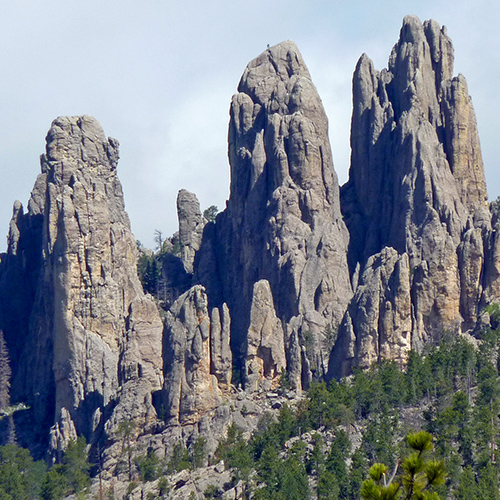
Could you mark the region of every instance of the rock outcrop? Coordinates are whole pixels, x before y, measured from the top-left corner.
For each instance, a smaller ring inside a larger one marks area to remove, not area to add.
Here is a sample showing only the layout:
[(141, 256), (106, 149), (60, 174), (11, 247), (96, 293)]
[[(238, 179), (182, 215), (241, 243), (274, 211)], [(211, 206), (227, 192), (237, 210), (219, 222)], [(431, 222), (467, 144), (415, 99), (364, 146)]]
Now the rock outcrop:
[(194, 260), (196, 253), (200, 248), (205, 224), (205, 220), (201, 212), (199, 202), (195, 194), (183, 189), (179, 191), (177, 199), (177, 211), (179, 223), (179, 236), (181, 247), (181, 256), (186, 272), (192, 275)]
[(171, 423), (181, 423), (186, 424), (199, 421), (202, 415), (215, 409), (221, 401), (222, 389), (228, 390), (231, 380), (231, 354), (229, 346), (229, 316), (227, 307), (222, 306), (222, 322), (220, 311), (216, 310), (212, 311), (212, 322), (209, 315), (207, 298), (202, 286), (196, 285), (178, 298), (167, 314), (165, 322), (164, 361), (165, 382), (164, 387), (164, 396), (167, 421)]
[[(106, 444), (101, 460), (108, 476), (116, 465), (118, 454), (133, 441), (141, 452), (152, 450), (167, 459), (177, 441), (192, 446), (202, 436), (212, 455), (231, 421), (251, 433), (266, 410), (278, 410), (289, 398), (295, 402), (314, 379), (343, 376), (385, 358), (404, 365), (411, 349), (421, 350), (447, 332), (471, 331), (490, 322), (483, 306), (500, 299), (500, 208), (496, 202), (489, 209), (475, 117), (464, 76), (453, 77), (453, 48), (445, 30), (432, 20), (422, 24), (416, 17), (406, 17), (386, 69), (378, 72), (365, 54), (360, 58), (353, 76), (352, 159), (348, 183), (339, 191), (328, 136), (328, 123), (322, 104), (296, 45), (288, 41), (269, 48), (247, 66), (231, 102), (228, 153), (231, 170), (230, 196), (225, 210), (209, 223), (202, 215), (195, 195), (181, 189), (177, 201), (179, 233), (167, 240), (160, 255), (143, 254), (154, 261), (155, 299), (145, 294), (137, 276), (137, 252), (117, 175), (118, 142), (105, 136), (99, 124), (89, 116), (56, 119), (48, 133), (46, 151), (26, 212), (20, 202), (15, 202), (9, 228), (7, 253), (0, 255), (0, 322), (12, 362), (12, 403), (27, 403), (29, 416), (15, 422), (31, 428), (18, 434), (21, 444), (39, 443), (38, 457), (50, 451), (56, 459), (72, 439), (83, 434), (94, 450)], [(284, 370), (293, 391), (270, 391), (277, 388)], [(161, 286), (156, 286), (160, 259), (162, 266)], [(164, 307), (163, 323), (157, 305)]]
[[(207, 287), (208, 299), (216, 303), (227, 302), (232, 316), (231, 340), (233, 351), (246, 378), (246, 369), (254, 363), (246, 363), (247, 355), (255, 360), (253, 341), (248, 338), (260, 327), (252, 324), (252, 305), (259, 300), (253, 293), (262, 293), (254, 285), (262, 280), (269, 282), (271, 295), (268, 302), (274, 305), (276, 318), (282, 322), (285, 333), (284, 352), (273, 351), (273, 360), (295, 357), (294, 352), (307, 344), (307, 364), (288, 362), (289, 369), (293, 366), (293, 380), (301, 380), (301, 369), (307, 365), (319, 373), (324, 367), (318, 366), (318, 359), (328, 363), (329, 350), (323, 347), (322, 336), (325, 329), (340, 322), (352, 293), (346, 258), (348, 234), (340, 213), (338, 181), (334, 170), (328, 135), (328, 122), (321, 102), (297, 47), (291, 42), (284, 42), (267, 50), (247, 66), (231, 104), (229, 132), (229, 158), (231, 166), (231, 191), (226, 210), (217, 217), (214, 229), (207, 226), (196, 274)], [(266, 365), (267, 361), (262, 357), (260, 363)], [(306, 343), (307, 336), (314, 339)]]
[[(342, 210), (350, 233), (349, 262), (354, 283), (360, 280), (349, 314), (341, 329), (335, 355), (337, 366), (330, 367), (337, 376), (343, 373), (340, 362), (352, 356), (360, 366), (387, 356), (402, 362), (410, 348), (421, 349), (425, 343), (435, 341), (444, 331), (470, 328), (476, 321), (481, 292), (481, 271), (484, 258), (483, 238), (491, 229), (483, 167), (474, 112), (464, 76), (453, 77), (453, 48), (445, 30), (434, 21), (421, 22), (413, 15), (404, 19), (399, 41), (393, 49), (387, 70), (376, 71), (366, 54), (360, 58), (353, 76), (352, 157), (349, 180), (341, 190)], [(387, 262), (388, 251), (398, 262), (395, 285), (381, 277), (394, 272), (394, 264)], [(399, 347), (396, 352), (386, 343), (391, 336)], [(391, 319), (387, 317), (387, 310), (391, 311)]]
[[(247, 385), (250, 390), (256, 391), (261, 384), (265, 390), (269, 390), (275, 387), (283, 370), (286, 370), (286, 361), (284, 343), (284, 334), (281, 321), (276, 316), (270, 284), (265, 280), (260, 280), (254, 284), (253, 298), (250, 316), (250, 326), (248, 332), (246, 362)], [(268, 380), (268, 384), (262, 383)]]
[[(43, 428), (55, 424), (53, 440), (59, 444), (72, 436), (63, 430), (74, 428), (91, 443), (100, 438), (107, 422), (114, 413), (114, 420), (129, 418), (142, 425), (156, 416), (150, 394), (163, 386), (161, 349), (162, 323), (153, 300), (144, 295), (137, 273), (137, 248), (124, 207), (122, 189), (116, 173), (118, 158), (118, 141), (106, 138), (97, 120), (89, 116), (57, 118), (53, 123), (47, 136), (46, 152), (41, 158), (42, 173), (38, 177), (25, 214), (17, 201), (10, 227), (8, 253), (2, 260), (0, 287), (2, 291), (2, 327), (13, 345), (13, 336), (18, 334), (22, 342), (16, 354), (12, 391), (13, 400), (27, 401), (32, 407), (36, 423)], [(19, 278), (26, 291), (8, 296), (13, 277)], [(141, 403), (132, 408), (125, 403), (129, 385)], [(27, 301), (21, 309), (18, 303), (20, 298)], [(22, 313), (13, 321), (12, 313)], [(16, 329), (11, 328), (16, 319), (19, 323)]]

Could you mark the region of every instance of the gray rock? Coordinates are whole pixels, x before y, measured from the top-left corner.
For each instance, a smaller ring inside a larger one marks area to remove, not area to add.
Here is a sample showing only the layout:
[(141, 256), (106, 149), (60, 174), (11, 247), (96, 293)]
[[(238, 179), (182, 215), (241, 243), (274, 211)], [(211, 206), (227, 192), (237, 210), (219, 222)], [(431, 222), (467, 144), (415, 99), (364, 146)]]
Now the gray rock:
[[(54, 121), (47, 136), (46, 152), (41, 158), (42, 174), (38, 177), (25, 215), (17, 204), (10, 230), (7, 270), (1, 274), (0, 287), (4, 293), (2, 327), (12, 335), (17, 332), (23, 341), (22, 350), (15, 357), (16, 369), (12, 386), (14, 397), (28, 402), (33, 409), (36, 423), (43, 426), (52, 421), (54, 437), (60, 436), (66, 421), (72, 421), (78, 434), (84, 433), (91, 443), (100, 438), (112, 408), (143, 425), (146, 411), (144, 406), (134, 409), (127, 406), (127, 384), (138, 380), (142, 400), (163, 386), (161, 350), (162, 323), (152, 298), (145, 297), (137, 275), (137, 248), (124, 207), (122, 189), (116, 173), (118, 157), (118, 141), (106, 138), (97, 120), (88, 116), (78, 117), (60, 117)], [(19, 311), (15, 304), (20, 296), (5, 297), (13, 278), (20, 278), (25, 285), (25, 304), (15, 332), (10, 315)]]
[(180, 190), (177, 199), (177, 211), (179, 223), (179, 235), (181, 246), (181, 256), (185, 269), (187, 273), (193, 273), (193, 265), (195, 256), (200, 247), (205, 224), (205, 220), (201, 213), (199, 203), (196, 195), (185, 190)]
[(402, 368), (412, 347), (412, 319), (409, 258), (407, 254), (400, 255), (393, 248), (387, 247), (369, 259), (345, 318), (339, 329), (339, 340), (330, 359), (330, 375), (338, 378), (348, 374), (353, 367), (368, 368), (372, 363), (385, 359), (395, 360)]
[[(316, 332), (309, 324), (309, 312), (314, 312), (314, 322), (320, 324), (319, 330), (340, 322), (352, 293), (346, 261), (348, 234), (340, 214), (338, 182), (333, 166), (328, 134), (328, 125), (322, 104), (298, 49), (293, 42), (283, 42), (267, 50), (247, 66), (231, 104), (229, 132), (229, 156), (231, 167), (231, 194), (225, 211), (218, 216), (211, 234), (205, 233), (196, 274), (206, 286), (210, 299), (217, 303), (226, 302), (231, 312), (232, 322), (231, 333), (234, 352), (242, 367), (246, 359), (255, 283), (265, 279), (269, 282), (277, 318), (286, 326), (295, 316), (304, 330)], [(217, 270), (218, 277), (214, 279), (213, 270)], [(312, 356), (317, 357), (320, 353), (313, 351)]]
[(60, 462), (61, 459), (69, 443), (76, 440), (78, 436), (73, 422), (69, 413), (65, 408), (62, 408), (58, 421), (51, 429), (50, 434), (50, 447), (52, 451), (54, 461)]
[[(481, 270), (484, 253), (482, 239), (490, 223), (487, 213), (487, 194), (474, 112), (463, 75), (453, 79), (453, 48), (445, 30), (432, 20), (422, 24), (414, 15), (404, 18), (399, 40), (390, 55), (388, 70), (376, 71), (366, 54), (360, 58), (353, 77), (352, 160), (348, 182), (341, 191), (343, 213), (350, 233), (349, 262), (351, 274), (362, 277), (349, 311), (350, 320), (343, 323), (336, 350), (346, 353), (353, 350), (347, 346), (355, 336), (354, 363), (364, 366), (381, 356), (400, 360), (408, 346), (419, 349), (438, 338), (444, 330), (452, 331), (470, 328), (477, 319), (477, 304), (482, 292)], [(376, 280), (380, 258), (389, 246), (402, 258), (405, 254), (410, 272), (399, 275), (402, 297), (398, 300), (388, 281), (379, 291), (374, 281), (368, 288), (366, 280)], [(387, 320), (386, 309), (370, 307), (365, 319), (359, 317), (365, 303), (379, 304), (379, 296), (391, 296), (390, 305), (399, 302), (398, 314), (404, 317), (404, 327)], [(383, 356), (383, 338), (389, 324), (393, 324), (392, 334), (401, 348), (395, 350), (389, 345)], [(344, 360), (336, 353), (337, 373), (342, 373)]]
[[(216, 338), (211, 342), (211, 322), (208, 311), (207, 297), (202, 286), (196, 285), (179, 297), (167, 313), (165, 321), (164, 350), (164, 371), (165, 375), (164, 392), (165, 405), (169, 422), (187, 424), (198, 422), (203, 415), (215, 409), (221, 400), (222, 394), (216, 374), (222, 379), (222, 384), (226, 391), (230, 381), (230, 374), (220, 374), (220, 368), (227, 367), (229, 362), (226, 342), (230, 341), (226, 334), (228, 325), (223, 324), (226, 330), (220, 324), (220, 316), (212, 314), (216, 319)], [(227, 308), (223, 317), (223, 322), (228, 322)], [(213, 351), (216, 355), (213, 364), (211, 357)]]
[(222, 307), (222, 311), (217, 308), (212, 308), (211, 319), (211, 333), (210, 342), (211, 364), (211, 371), (217, 378), (219, 387), (225, 392), (230, 391), (232, 371), (232, 354), (230, 344), (230, 317), (229, 310), (225, 302)]
[(270, 390), (276, 387), (279, 383), (282, 370), (286, 370), (286, 357), (284, 345), (284, 334), (281, 322), (276, 316), (274, 308), (273, 299), (269, 283), (265, 280), (261, 280), (255, 283), (250, 319), (250, 325), (247, 338), (246, 372), (247, 384), (247, 390), (256, 391), (260, 386), (265, 390)]

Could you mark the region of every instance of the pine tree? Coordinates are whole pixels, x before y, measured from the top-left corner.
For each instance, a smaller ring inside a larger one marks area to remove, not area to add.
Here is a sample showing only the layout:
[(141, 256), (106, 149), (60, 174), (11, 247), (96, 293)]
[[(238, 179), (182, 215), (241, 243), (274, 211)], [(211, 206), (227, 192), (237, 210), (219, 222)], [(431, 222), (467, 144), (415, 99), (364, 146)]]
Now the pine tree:
[[(402, 463), (402, 473), (396, 478), (398, 463), (391, 475), (386, 464), (376, 463), (369, 469), (369, 478), (363, 482), (360, 493), (363, 500), (375, 500), (379, 499), (392, 500), (402, 499), (407, 500), (439, 500), (443, 497), (431, 489), (443, 485), (446, 477), (444, 462), (431, 459), (426, 455), (433, 450), (432, 435), (423, 431), (407, 434), (407, 441), (409, 446), (413, 451)], [(485, 496), (481, 498), (489, 498)]]
[(10, 385), (11, 373), (10, 360), (7, 346), (4, 338), (3, 331), (0, 330), (0, 410), (5, 410), (10, 404)]

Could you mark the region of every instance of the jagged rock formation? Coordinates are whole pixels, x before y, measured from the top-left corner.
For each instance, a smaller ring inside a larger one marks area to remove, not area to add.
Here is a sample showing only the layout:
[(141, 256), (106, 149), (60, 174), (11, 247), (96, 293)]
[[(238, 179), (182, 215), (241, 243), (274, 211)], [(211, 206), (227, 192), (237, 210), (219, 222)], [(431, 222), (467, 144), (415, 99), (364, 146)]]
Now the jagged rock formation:
[(217, 308), (213, 308), (211, 314), (210, 352), (211, 356), (211, 372), (217, 378), (218, 384), (222, 391), (226, 392), (230, 391), (232, 374), (232, 354), (230, 344), (230, 333), (231, 321), (228, 306), (224, 303), (221, 309)]
[[(247, 66), (231, 103), (228, 153), (231, 166), (231, 193), (226, 209), (212, 222), (205, 221), (195, 195), (181, 189), (177, 200), (179, 231), (163, 256), (161, 304), (167, 309), (163, 326), (155, 301), (144, 294), (136, 273), (137, 250), (126, 213), (117, 174), (118, 142), (107, 138), (93, 117), (57, 118), (49, 131), (42, 167), (25, 212), (20, 202), (15, 202), (8, 238), (8, 251), (0, 259), (0, 321), (13, 363), (12, 401), (30, 404), (29, 438), (58, 455), (75, 436), (83, 434), (92, 445), (107, 443), (103, 464), (109, 475), (123, 446), (116, 431), (124, 421), (134, 423), (127, 438), (166, 457), (176, 440), (192, 441), (204, 436), (211, 454), (231, 421), (253, 431), (263, 410), (277, 410), (285, 398), (295, 398), (316, 378), (337, 377), (386, 357), (404, 365), (410, 349), (421, 349), (446, 331), (473, 330), (486, 303), (500, 299), (500, 207), (489, 210), (474, 113), (464, 77), (453, 77), (453, 49), (444, 27), (407, 16), (386, 70), (376, 71), (366, 55), (361, 56), (353, 78), (352, 161), (348, 183), (339, 190), (328, 139), (328, 123), (320, 100), (299, 51), (291, 41), (267, 49)], [(295, 393), (270, 394), (285, 369)]]
[(231, 355), (229, 345), (229, 315), (226, 307), (222, 307), (222, 323), (218, 309), (213, 311), (211, 320), (208, 311), (208, 302), (202, 286), (196, 285), (184, 294), (176, 301), (167, 314), (165, 322), (164, 364), (165, 380), (164, 388), (167, 417), (170, 422), (179, 423), (190, 423), (197, 422), (203, 414), (215, 409), (221, 400), (221, 388), (228, 389), (231, 379)]
[(205, 224), (205, 220), (201, 212), (199, 202), (196, 195), (183, 189), (179, 191), (177, 199), (177, 209), (179, 224), (179, 236), (181, 247), (181, 256), (186, 272), (192, 275), (193, 271), (193, 265), (195, 256), (201, 245), (203, 231)]
[(268, 381), (263, 388), (269, 390), (279, 382), (279, 376), (286, 367), (286, 361), (284, 345), (284, 334), (281, 322), (276, 316), (271, 289), (268, 281), (260, 280), (254, 284), (253, 298), (250, 316), (250, 326), (248, 332), (246, 362), (247, 385), (250, 390), (256, 391), (263, 381)]
[(157, 296), (165, 309), (171, 307), (175, 301), (193, 285), (193, 273), (194, 261), (196, 254), (200, 248), (206, 220), (201, 213), (199, 203), (196, 195), (183, 189), (178, 192), (177, 203), (177, 211), (179, 226), (179, 231), (163, 242), (161, 265), (161, 278), (158, 283), (158, 291)]
[[(329, 353), (324, 341), (324, 329), (339, 324), (352, 293), (346, 259), (348, 236), (340, 211), (337, 177), (334, 171), (328, 136), (328, 123), (319, 97), (297, 47), (291, 42), (284, 42), (267, 50), (247, 66), (231, 104), (229, 132), (229, 158), (231, 166), (231, 194), (225, 211), (217, 217), (215, 227), (207, 226), (195, 275), (206, 285), (209, 298), (216, 303), (227, 302), (232, 316), (232, 348), (246, 378), (246, 369), (253, 364), (243, 361), (248, 357), (255, 360), (252, 336), (256, 326), (251, 323), (252, 304), (256, 302), (254, 285), (262, 280), (268, 280), (276, 317), (283, 322), (285, 334), (284, 353), (272, 352), (275, 360), (287, 358), (293, 381), (300, 388), (302, 380), (311, 379), (311, 369), (318, 374), (326, 369)], [(260, 363), (266, 365), (267, 361), (262, 357)], [(302, 355), (304, 345), (308, 351)]]
[(413, 15), (404, 19), (399, 41), (393, 49), (387, 70), (376, 71), (366, 54), (359, 59), (353, 78), (352, 157), (349, 181), (341, 190), (342, 208), (350, 234), (349, 261), (354, 283), (360, 282), (341, 329), (331, 368), (337, 377), (354, 364), (363, 366), (383, 356), (403, 362), (410, 348), (421, 349), (426, 342), (435, 340), (444, 331), (472, 327), (476, 320), (482, 290), (483, 238), (490, 228), (486, 188), (475, 117), (463, 75), (453, 78), (453, 48), (445, 30), (434, 21), (421, 22)]
[[(96, 119), (84, 116), (58, 118), (53, 123), (47, 136), (46, 152), (41, 158), (42, 173), (38, 177), (25, 214), (19, 202), (15, 202), (13, 218), (10, 225), (8, 254), (2, 258), (0, 285), (2, 292), (2, 326), (16, 354), (12, 391), (13, 399), (28, 402), (32, 407), (36, 423), (46, 428), (54, 423), (53, 441), (59, 443), (70, 439), (74, 429), (92, 442), (99, 438), (112, 414), (114, 420), (131, 419), (142, 425), (156, 416), (151, 400), (151, 392), (161, 389), (163, 383), (161, 351), (162, 322), (154, 302), (144, 295), (137, 274), (137, 248), (124, 207), (122, 189), (116, 173), (118, 157), (118, 141), (106, 138)], [(10, 296), (13, 276), (27, 287)], [(129, 388), (134, 392), (137, 403), (132, 407), (126, 403)], [(20, 312), (19, 325), (13, 329), (12, 312)], [(20, 300), (26, 301), (21, 309), (18, 304)], [(67, 437), (64, 428), (71, 431)]]

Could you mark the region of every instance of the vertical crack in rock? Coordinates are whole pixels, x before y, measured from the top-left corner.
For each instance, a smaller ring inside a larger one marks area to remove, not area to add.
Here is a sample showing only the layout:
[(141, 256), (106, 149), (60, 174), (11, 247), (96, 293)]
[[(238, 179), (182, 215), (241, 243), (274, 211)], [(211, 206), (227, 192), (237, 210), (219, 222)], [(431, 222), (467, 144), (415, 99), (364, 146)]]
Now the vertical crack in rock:
[(230, 389), (232, 360), (229, 344), (229, 311), (224, 304), (221, 311), (213, 310), (211, 319), (208, 310), (208, 303), (204, 288), (200, 285), (196, 285), (179, 297), (168, 312), (165, 320), (164, 365), (165, 378), (164, 391), (165, 406), (169, 422), (185, 424), (198, 422), (203, 415), (215, 409), (221, 401), (222, 392)]
[[(274, 305), (276, 317), (282, 322), (285, 333), (284, 351), (276, 359), (293, 356), (297, 340), (305, 352), (304, 356), (314, 375), (319, 375), (326, 370), (331, 347), (324, 339), (325, 330), (340, 323), (352, 293), (346, 258), (348, 234), (340, 213), (338, 180), (334, 170), (328, 135), (328, 122), (320, 99), (298, 49), (293, 42), (283, 42), (267, 50), (247, 65), (231, 103), (228, 152), (231, 169), (230, 198), (225, 211), (218, 216), (213, 230), (207, 226), (195, 275), (206, 285), (209, 299), (218, 305), (227, 301), (232, 317), (231, 341), (238, 365), (246, 378), (246, 370), (251, 364), (244, 362), (247, 356), (260, 358), (259, 363), (266, 363), (249, 345), (249, 335), (256, 327), (252, 323), (251, 311), (254, 300), (254, 285), (262, 279), (270, 284), (270, 303)], [(303, 362), (288, 362), (288, 368), (295, 372), (292, 377), (299, 389)], [(210, 273), (209, 269), (217, 270), (218, 276)]]
[(46, 153), (41, 157), (42, 174), (37, 178), (25, 215), (20, 204), (16, 203), (9, 233), (9, 250), (3, 260), (0, 281), (2, 327), (13, 344), (21, 345), (12, 358), (16, 367), (12, 385), (13, 399), (28, 402), (33, 410), (36, 423), (45, 428), (55, 423), (51, 438), (56, 449), (68, 441), (63, 429), (75, 429), (92, 443), (101, 437), (104, 429), (111, 434), (114, 422), (127, 418), (143, 425), (156, 417), (150, 395), (163, 386), (161, 347), (163, 326), (156, 306), (151, 298), (144, 296), (137, 274), (137, 248), (125, 210), (121, 185), (116, 174), (118, 158), (118, 141), (106, 138), (97, 120), (87, 116), (77, 117), (60, 117), (53, 122), (47, 136)]
[[(349, 266), (354, 281), (360, 282), (349, 310), (350, 321), (344, 321), (330, 369), (335, 376), (343, 375), (348, 357), (356, 365), (364, 366), (382, 357), (404, 362), (406, 352), (411, 348), (421, 349), (424, 343), (438, 339), (444, 332), (470, 328), (477, 319), (478, 299), (482, 294), (481, 270), (484, 259), (483, 241), (490, 227), (485, 180), (474, 112), (464, 76), (453, 77), (453, 48), (445, 28), (432, 21), (420, 22), (414, 15), (404, 18), (399, 40), (392, 51), (387, 69), (378, 72), (365, 54), (359, 59), (353, 78), (353, 108), (351, 135), (352, 158), (348, 182), (341, 189), (342, 210), (350, 233)], [(393, 288), (382, 279), (382, 290), (376, 289), (381, 275), (393, 273), (395, 256), (387, 261), (389, 250), (409, 267), (409, 273), (398, 272), (399, 287)], [(378, 298), (381, 292), (391, 304), (394, 318), (388, 322), (385, 308)], [(363, 303), (381, 304), (380, 311), (364, 308)], [(392, 345), (376, 340), (393, 337)]]

